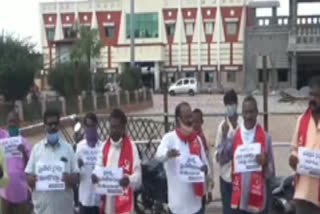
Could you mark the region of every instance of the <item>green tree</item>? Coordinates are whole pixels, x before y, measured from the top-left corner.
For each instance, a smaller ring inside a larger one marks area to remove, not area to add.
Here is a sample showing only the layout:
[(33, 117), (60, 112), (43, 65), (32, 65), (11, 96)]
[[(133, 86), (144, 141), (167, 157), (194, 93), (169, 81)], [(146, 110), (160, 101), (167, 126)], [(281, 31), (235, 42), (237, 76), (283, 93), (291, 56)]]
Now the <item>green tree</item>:
[(34, 50), (35, 45), (31, 43), (28, 39), (21, 39), (13, 35), (2, 33), (0, 36), (0, 94), (3, 94), (8, 101), (13, 101), (23, 99), (27, 95), (34, 83), (34, 78), (35, 74), (41, 70), (42, 66), (42, 56)]
[(99, 38), (99, 33), (98, 29), (91, 29), (87, 27), (83, 26), (80, 26), (78, 30), (77, 30), (79, 35), (75, 42), (75, 43), (71, 51), (70, 57), (72, 62), (76, 62), (85, 61), (86, 64), (87, 62), (88, 67), (91, 68), (91, 59), (94, 58), (98, 58), (100, 55), (101, 49), (103, 45), (102, 44)]
[(121, 88), (125, 90), (132, 91), (140, 88), (143, 86), (141, 69), (137, 67), (132, 67), (128, 65), (127, 65), (122, 73), (120, 74), (119, 79), (119, 83)]
[(79, 89), (78, 91), (75, 87), (75, 81), (74, 77), (75, 67), (72, 63), (68, 62), (66, 63), (56, 64), (49, 72), (48, 78), (48, 82), (51, 87), (61, 95), (68, 98), (72, 96), (77, 95), (83, 90), (87, 91), (90, 85), (90, 81), (87, 80), (90, 79), (90, 73), (87, 64), (81, 63), (80, 62), (78, 66), (79, 80)]

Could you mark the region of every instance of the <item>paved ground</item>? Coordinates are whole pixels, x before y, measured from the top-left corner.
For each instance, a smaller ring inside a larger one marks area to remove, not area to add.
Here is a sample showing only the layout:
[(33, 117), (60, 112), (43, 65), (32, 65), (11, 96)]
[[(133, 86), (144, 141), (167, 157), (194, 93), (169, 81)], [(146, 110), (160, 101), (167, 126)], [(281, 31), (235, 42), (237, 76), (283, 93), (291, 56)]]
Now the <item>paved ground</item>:
[[(294, 112), (298, 114), (294, 115), (272, 115), (269, 122), (270, 132), (274, 142), (281, 142), (278, 147), (274, 147), (275, 160), (276, 164), (277, 175), (284, 176), (288, 175), (292, 173), (287, 164), (290, 150), (289, 147), (284, 146), (283, 142), (290, 142), (299, 112), (303, 112), (306, 107), (306, 101), (300, 101), (296, 103), (278, 103), (279, 97), (273, 96), (269, 98), (269, 111), (273, 113), (290, 113)], [(169, 97), (169, 113), (173, 115), (175, 106), (182, 101), (186, 101), (190, 103), (193, 108), (200, 108), (205, 114), (222, 113), (224, 112), (223, 101), (222, 95), (198, 95), (194, 97), (184, 96)], [(216, 129), (223, 117), (211, 116), (206, 116), (205, 119), (204, 129), (206, 134), (211, 142), (214, 142)], [(154, 95), (154, 107), (143, 111), (135, 112), (139, 114), (148, 114), (163, 113), (163, 95)], [(218, 173), (219, 169), (216, 163), (214, 168), (215, 176), (215, 183), (214, 198), (219, 199), (220, 197), (218, 177)], [(221, 214), (221, 204), (217, 202), (210, 205), (207, 213), (212, 214)], [(36, 136), (29, 137), (29, 141), (33, 143), (38, 141), (43, 137), (43, 133)], [(262, 96), (257, 97), (260, 111), (262, 111)], [(239, 96), (240, 102), (243, 100), (244, 96)], [(162, 116), (157, 118), (161, 120)], [(258, 119), (261, 121), (261, 117)]]

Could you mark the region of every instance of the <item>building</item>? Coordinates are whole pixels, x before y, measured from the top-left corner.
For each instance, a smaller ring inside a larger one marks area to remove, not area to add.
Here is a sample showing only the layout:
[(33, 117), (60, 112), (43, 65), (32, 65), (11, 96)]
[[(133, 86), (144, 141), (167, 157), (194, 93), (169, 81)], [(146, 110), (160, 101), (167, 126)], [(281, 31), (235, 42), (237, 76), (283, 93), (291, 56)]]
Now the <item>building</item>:
[[(142, 67), (145, 84), (159, 90), (164, 77), (164, 72), (168, 73), (170, 82), (174, 82), (181, 77), (196, 77), (203, 89), (209, 88), (214, 89), (220, 87), (242, 89), (244, 82), (244, 39), (247, 16), (246, 0), (135, 0), (135, 58), (136, 64)], [(93, 0), (45, 3), (40, 4), (43, 50), (47, 69), (58, 61), (64, 61), (69, 59), (69, 52), (75, 38), (72, 29), (77, 21), (81, 25), (99, 29), (100, 38), (104, 45), (101, 57), (97, 61), (98, 68), (109, 74), (111, 78), (123, 70), (124, 66), (130, 62), (130, 0)]]
[[(245, 87), (247, 91), (251, 91), (261, 87), (262, 71), (262, 56), (268, 56), (269, 84), (271, 88), (276, 89), (289, 87), (296, 88), (300, 88), (306, 85), (309, 79), (320, 72), (320, 10), (317, 15), (307, 16), (302, 16), (298, 15), (298, 3), (320, 3), (320, 0), (290, 0), (289, 16), (281, 16), (277, 15), (277, 8), (279, 5), (279, 1), (271, 1), (251, 2), (248, 6), (248, 23), (246, 32), (245, 59), (246, 70), (245, 83)], [(256, 12), (258, 8), (272, 8), (272, 16), (264, 17), (258, 17)]]

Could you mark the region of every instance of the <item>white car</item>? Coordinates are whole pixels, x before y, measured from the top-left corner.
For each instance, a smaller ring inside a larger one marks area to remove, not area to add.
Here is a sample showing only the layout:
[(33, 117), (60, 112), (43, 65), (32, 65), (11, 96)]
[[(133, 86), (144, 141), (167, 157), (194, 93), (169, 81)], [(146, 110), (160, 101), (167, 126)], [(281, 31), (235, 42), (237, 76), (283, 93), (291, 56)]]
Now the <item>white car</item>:
[(190, 96), (194, 96), (198, 91), (198, 84), (196, 79), (194, 78), (183, 78), (181, 79), (180, 79), (169, 87), (169, 91), (168, 89), (170, 95), (173, 96), (177, 94), (189, 94)]

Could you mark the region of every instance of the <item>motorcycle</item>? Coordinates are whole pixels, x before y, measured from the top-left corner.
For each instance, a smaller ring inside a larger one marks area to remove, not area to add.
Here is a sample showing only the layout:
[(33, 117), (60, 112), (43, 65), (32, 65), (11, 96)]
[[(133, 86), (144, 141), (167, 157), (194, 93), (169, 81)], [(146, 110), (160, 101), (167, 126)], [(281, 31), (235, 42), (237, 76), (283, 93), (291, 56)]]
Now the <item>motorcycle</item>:
[(295, 189), (294, 184), (295, 177), (296, 176), (293, 175), (286, 177), (277, 177), (271, 181), (270, 185), (272, 190), (271, 205), (271, 213), (274, 214), (295, 214), (295, 205), (293, 199)]
[[(147, 151), (142, 151), (138, 148), (139, 156), (143, 160), (141, 165), (142, 169), (142, 183), (141, 187), (135, 190), (134, 195), (134, 202), (135, 212), (138, 214), (167, 214), (168, 212), (167, 201), (168, 203), (167, 196), (167, 185), (166, 174), (162, 163), (154, 159), (149, 160), (144, 154)], [(146, 148), (150, 148), (152, 138), (148, 143)]]

